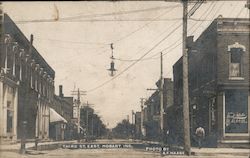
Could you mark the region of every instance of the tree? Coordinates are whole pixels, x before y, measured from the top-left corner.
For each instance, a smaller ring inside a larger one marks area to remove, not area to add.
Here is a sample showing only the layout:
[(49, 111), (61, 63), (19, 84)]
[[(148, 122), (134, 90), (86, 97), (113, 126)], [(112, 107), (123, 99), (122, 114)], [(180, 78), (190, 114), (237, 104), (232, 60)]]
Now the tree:
[(126, 139), (127, 138), (132, 138), (133, 136), (134, 130), (135, 132), (135, 127), (134, 125), (129, 123), (129, 121), (124, 119), (124, 120), (121, 121), (123, 122), (118, 123), (116, 127), (112, 129), (112, 133), (113, 137), (118, 138)]
[(99, 138), (103, 137), (107, 135), (107, 129), (106, 127), (99, 116), (98, 115), (93, 112), (95, 112), (94, 109), (88, 106), (84, 106), (81, 110), (80, 115), (80, 125), (84, 128), (85, 132), (85, 136), (88, 137), (92, 137)]

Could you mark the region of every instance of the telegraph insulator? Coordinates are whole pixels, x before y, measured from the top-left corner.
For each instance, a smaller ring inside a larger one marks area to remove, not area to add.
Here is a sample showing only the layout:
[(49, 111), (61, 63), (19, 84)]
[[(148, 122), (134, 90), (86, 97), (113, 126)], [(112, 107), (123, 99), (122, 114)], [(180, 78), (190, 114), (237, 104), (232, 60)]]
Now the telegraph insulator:
[(113, 53), (113, 48), (114, 50), (113, 45), (113, 43), (110, 44), (111, 48), (111, 58), (110, 69), (107, 69), (110, 71), (110, 75), (113, 76), (114, 76), (115, 72), (116, 71), (117, 71), (115, 68), (114, 58)]

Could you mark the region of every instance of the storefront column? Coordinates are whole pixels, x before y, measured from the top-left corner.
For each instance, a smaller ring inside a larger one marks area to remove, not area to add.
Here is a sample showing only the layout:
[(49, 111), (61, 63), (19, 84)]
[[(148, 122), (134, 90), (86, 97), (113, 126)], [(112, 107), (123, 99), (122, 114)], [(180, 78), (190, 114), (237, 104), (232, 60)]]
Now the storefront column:
[(39, 137), (41, 140), (42, 136), (42, 104), (40, 99), (39, 104), (39, 121), (38, 119), (39, 123)]
[[(248, 140), (250, 141), (250, 116), (249, 118), (250, 114), (250, 93), (248, 90), (248, 129), (249, 139)], [(250, 142), (249, 142), (249, 143), (250, 143)]]
[(48, 139), (49, 131), (49, 110), (47, 109), (49, 109), (47, 105), (45, 107), (45, 130), (46, 136), (45, 134), (45, 139)]
[(1, 121), (0, 126), (0, 140), (3, 135), (3, 105), (4, 95), (3, 82), (1, 80), (0, 78), (0, 123)]
[(14, 104), (13, 102), (14, 110), (14, 115), (13, 120), (14, 118), (13, 123), (13, 140), (16, 140), (17, 138), (17, 117), (18, 103), (18, 88), (16, 88), (18, 87), (14, 88), (14, 93), (13, 91), (14, 95)]
[(36, 122), (36, 131), (35, 136), (38, 137), (39, 137), (39, 101), (38, 99), (37, 105), (37, 109)]
[(217, 128), (218, 132), (217, 130), (218, 134), (217, 138), (218, 140), (216, 141), (220, 142), (223, 138), (223, 130), (224, 132), (223, 125), (223, 100), (224, 92), (219, 92), (217, 95), (217, 117), (218, 115), (217, 119), (218, 117), (217, 122)]
[(8, 88), (6, 84), (3, 85), (3, 90), (4, 94), (2, 95), (4, 95), (3, 99), (4, 97), (3, 102), (3, 119), (1, 123), (3, 124), (3, 136), (7, 136), (7, 94)]

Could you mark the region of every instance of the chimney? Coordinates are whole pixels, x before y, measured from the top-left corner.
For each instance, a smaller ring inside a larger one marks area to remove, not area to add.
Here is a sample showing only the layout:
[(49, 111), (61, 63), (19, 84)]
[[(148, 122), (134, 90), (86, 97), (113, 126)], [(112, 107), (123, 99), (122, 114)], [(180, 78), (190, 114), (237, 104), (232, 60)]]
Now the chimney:
[(63, 90), (63, 86), (61, 85), (59, 85), (59, 95), (60, 97), (64, 97)]
[(188, 49), (192, 49), (194, 45), (194, 39), (193, 41), (194, 36), (188, 36), (187, 39), (187, 47)]

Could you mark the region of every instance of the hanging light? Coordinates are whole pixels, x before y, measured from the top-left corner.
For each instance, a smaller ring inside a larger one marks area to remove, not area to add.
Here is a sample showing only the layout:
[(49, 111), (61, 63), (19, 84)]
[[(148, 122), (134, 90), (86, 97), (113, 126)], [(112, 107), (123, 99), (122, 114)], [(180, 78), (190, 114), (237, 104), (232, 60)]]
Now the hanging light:
[(115, 68), (115, 66), (113, 54), (113, 48), (114, 50), (113, 45), (113, 43), (110, 44), (111, 48), (111, 54), (112, 52), (111, 57), (110, 69), (108, 69), (110, 72), (110, 76), (114, 76), (115, 75), (115, 71), (117, 71)]

